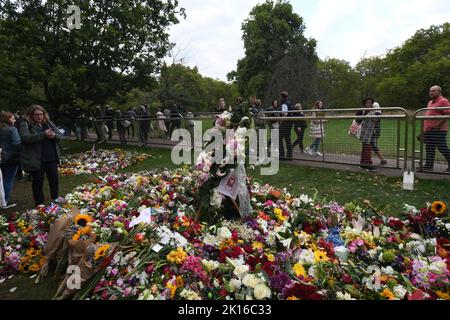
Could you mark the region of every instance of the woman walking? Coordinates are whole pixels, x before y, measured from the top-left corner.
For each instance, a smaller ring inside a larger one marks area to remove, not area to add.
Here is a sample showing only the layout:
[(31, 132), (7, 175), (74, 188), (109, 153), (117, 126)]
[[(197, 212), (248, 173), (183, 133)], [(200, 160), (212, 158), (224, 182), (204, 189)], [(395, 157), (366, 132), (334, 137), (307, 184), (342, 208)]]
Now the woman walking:
[[(378, 144), (378, 140), (381, 134), (381, 119), (373, 119), (374, 123), (374, 131), (371, 140), (371, 148), (372, 150), (377, 156), (380, 160), (380, 165), (386, 165), (387, 163), (382, 153), (379, 149)], [(381, 108), (378, 102), (374, 102), (373, 104), (374, 114), (377, 115), (382, 115)]]
[[(310, 135), (314, 140), (310, 147), (307, 148), (306, 151), (309, 155), (316, 155), (322, 157), (323, 155), (319, 150), (320, 144), (325, 135), (324, 124), (325, 120), (312, 120), (310, 124)], [(319, 112), (323, 107), (323, 101), (316, 101), (313, 108), (314, 112), (313, 111), (311, 117), (319, 117), (323, 115), (323, 113)]]
[[(361, 124), (361, 132), (360, 139), (362, 143), (362, 147), (360, 163), (360, 168), (371, 172), (375, 172), (378, 170), (373, 166), (372, 157), (371, 159), (372, 147), (371, 142), (375, 129), (376, 119), (370, 118), (366, 119), (358, 119), (355, 121)], [(374, 99), (370, 98), (363, 99), (363, 106), (366, 110), (361, 110), (356, 113), (357, 116), (369, 116), (373, 115), (372, 110), (367, 110), (373, 108)]]
[[(307, 127), (306, 121), (305, 120), (302, 120), (294, 122), (294, 131), (297, 135), (297, 139), (295, 140), (293, 144), (293, 149), (298, 144), (302, 153), (304, 153), (304, 143), (303, 145), (304, 134)], [(296, 111), (297, 110), (302, 110), (302, 105), (298, 102), (295, 106)], [(296, 113), (295, 116), (301, 117), (305, 116), (303, 112), (299, 112), (301, 113)]]
[(45, 174), (47, 177), (51, 194), (52, 201), (59, 202), (63, 201), (59, 196), (59, 185), (58, 168), (60, 160), (60, 150), (58, 142), (64, 138), (55, 125), (49, 119), (48, 114), (42, 106), (36, 105), (32, 105), (27, 112), (26, 120), (21, 123), (19, 132), (22, 144), (22, 149), (20, 155), (20, 160), (23, 170), (30, 172), (32, 179), (32, 190), (36, 206), (44, 204), (43, 184)]
[(2, 155), (1, 169), (3, 177), (3, 185), (5, 196), (6, 205), (2, 208), (8, 208), (13, 207), (17, 204), (10, 203), (10, 197), (19, 165), (20, 157), (20, 149), (21, 143), (19, 134), (17, 129), (15, 126), (16, 119), (13, 113), (7, 112), (0, 113), (0, 145), (2, 149), (3, 157)]

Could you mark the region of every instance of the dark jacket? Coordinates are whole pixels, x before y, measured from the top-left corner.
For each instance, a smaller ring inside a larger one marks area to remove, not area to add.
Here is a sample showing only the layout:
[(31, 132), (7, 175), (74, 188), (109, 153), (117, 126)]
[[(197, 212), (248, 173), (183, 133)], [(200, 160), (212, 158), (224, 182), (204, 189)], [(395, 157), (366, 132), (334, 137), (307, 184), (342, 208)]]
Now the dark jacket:
[[(28, 121), (23, 121), (20, 125), (19, 133), (22, 143), (22, 147), (20, 157), (20, 161), (23, 171), (36, 171), (41, 169), (42, 147), (42, 141), (46, 140), (45, 132), (41, 131), (37, 125), (29, 123)], [(55, 133), (55, 143), (57, 159), (58, 163), (60, 158), (60, 149), (58, 143), (61, 140), (65, 137), (60, 133), (58, 129), (53, 123), (54, 122), (49, 121), (48, 123)]]
[(21, 143), (17, 128), (13, 126), (3, 126), (0, 130), (0, 146), (2, 149), (2, 156), (1, 163), (4, 164), (14, 165), (19, 163), (19, 160)]

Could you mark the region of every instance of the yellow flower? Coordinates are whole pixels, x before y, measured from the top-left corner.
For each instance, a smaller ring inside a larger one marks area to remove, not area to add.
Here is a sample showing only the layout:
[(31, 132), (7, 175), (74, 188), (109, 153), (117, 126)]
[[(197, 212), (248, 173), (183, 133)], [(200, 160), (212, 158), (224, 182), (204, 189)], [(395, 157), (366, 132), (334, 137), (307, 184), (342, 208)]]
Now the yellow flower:
[(94, 219), (89, 215), (85, 214), (79, 214), (75, 216), (74, 220), (75, 224), (80, 225), (78, 226), (84, 227), (89, 223), (93, 222)]
[(329, 257), (328, 259), (326, 251), (320, 250), (315, 250), (314, 253), (314, 258), (316, 263), (324, 262), (328, 262), (329, 261)]
[(184, 249), (180, 247), (175, 250), (174, 250), (167, 255), (167, 260), (172, 263), (181, 264), (187, 259), (187, 253), (183, 250)]
[(263, 249), (264, 246), (263, 243), (256, 241), (254, 243), (253, 241), (252, 247), (254, 250)]
[(305, 269), (302, 264), (298, 263), (296, 263), (293, 267), (294, 272), (297, 277), (303, 276), (304, 277), (306, 276), (306, 272)]
[(295, 296), (291, 296), (286, 299), (288, 300), (295, 300), (293, 301), (297, 300), (301, 300)]
[(431, 207), (432, 214), (433, 213), (437, 216), (443, 215), (446, 211), (447, 208), (445, 203), (441, 201), (434, 201)]
[(81, 236), (89, 234), (91, 231), (92, 230), (91, 227), (87, 226), (85, 227), (79, 228), (77, 232), (77, 233), (71, 238), (76, 241), (80, 239)]
[(283, 222), (287, 219), (286, 218), (283, 214), (283, 211), (279, 208), (275, 208), (274, 211), (275, 216), (278, 220), (279, 222)]
[(435, 292), (437, 296), (441, 299), (446, 300), (450, 300), (450, 294), (448, 293), (446, 293), (441, 291), (437, 291)]
[(175, 280), (171, 280), (167, 282), (166, 287), (166, 288), (170, 289), (170, 295), (172, 299), (175, 297), (176, 291), (179, 287), (180, 288), (184, 286), (184, 281), (182, 277), (181, 276), (177, 276)]
[(97, 260), (103, 257), (105, 257), (110, 247), (110, 245), (108, 244), (106, 244), (100, 247), (96, 250), (94, 259)]
[(380, 294), (381, 296), (389, 299), (390, 300), (396, 300), (396, 298), (394, 294), (387, 288), (386, 289), (385, 288), (381, 294)]
[(267, 259), (271, 262), (274, 262), (275, 260), (275, 256), (272, 254), (266, 254)]

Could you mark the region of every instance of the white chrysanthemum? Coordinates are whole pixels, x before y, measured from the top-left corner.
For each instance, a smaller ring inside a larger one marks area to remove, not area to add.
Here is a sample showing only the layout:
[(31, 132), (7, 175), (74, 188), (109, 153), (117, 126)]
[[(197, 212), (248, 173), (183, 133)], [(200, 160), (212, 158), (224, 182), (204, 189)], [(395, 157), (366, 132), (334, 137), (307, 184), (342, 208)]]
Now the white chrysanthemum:
[(263, 283), (265, 282), (253, 274), (247, 274), (242, 280), (242, 282), (244, 285), (253, 289), (259, 284)]
[(400, 299), (403, 299), (405, 296), (407, 292), (407, 291), (402, 285), (398, 285), (394, 287), (393, 292), (396, 297)]
[(269, 287), (264, 284), (258, 284), (254, 289), (254, 295), (255, 299), (260, 300), (268, 298), (270, 298), (271, 294), (271, 291)]
[(336, 295), (337, 300), (357, 300), (353, 298), (352, 298), (350, 294), (346, 292), (345, 293), (339, 292), (337, 292)]

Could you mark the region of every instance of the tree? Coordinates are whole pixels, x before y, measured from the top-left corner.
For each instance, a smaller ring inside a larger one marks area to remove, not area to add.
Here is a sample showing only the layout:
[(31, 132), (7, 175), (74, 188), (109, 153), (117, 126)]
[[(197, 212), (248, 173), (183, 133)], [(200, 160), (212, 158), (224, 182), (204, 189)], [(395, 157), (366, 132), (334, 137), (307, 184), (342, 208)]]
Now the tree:
[(376, 98), (386, 106), (400, 106), (414, 109), (425, 107), (429, 99), (428, 90), (432, 85), (439, 85), (446, 89), (450, 81), (450, 22), (442, 25), (419, 30), (409, 39), (403, 45), (389, 51), (384, 58), (377, 57), (360, 61), (355, 69), (361, 73), (361, 91)]
[[(170, 106), (175, 103), (179, 104), (183, 107), (188, 107), (195, 111), (213, 111), (217, 105), (219, 98), (225, 98), (226, 101), (231, 102), (238, 94), (235, 85), (226, 83), (225, 82), (202, 76), (196, 67), (192, 68), (179, 64), (174, 64), (170, 65), (163, 65), (159, 79), (158, 87), (150, 92), (146, 97), (153, 97), (149, 104), (161, 106), (165, 107)], [(131, 100), (129, 102), (135, 103), (137, 99), (130, 96)], [(137, 96), (142, 100), (145, 96), (141, 94)], [(129, 104), (123, 100), (122, 103)]]
[(265, 91), (268, 87), (272, 76), (281, 60), (292, 50), (296, 51), (299, 48), (304, 48), (307, 52), (305, 56), (310, 56), (315, 54), (315, 50), (316, 42), (311, 39), (306, 39), (304, 35), (305, 26), (301, 17), (293, 11), (292, 5), (286, 1), (280, 0), (275, 2), (269, 0), (264, 3), (256, 5), (251, 11), (249, 16), (244, 22), (242, 26), (244, 46), (245, 50), (245, 57), (237, 62), (237, 70), (233, 71), (228, 74), (228, 79), (236, 81), (239, 91), (245, 96), (255, 94), (263, 98)]
[(359, 88), (359, 75), (357, 71), (353, 69), (347, 61), (331, 58), (329, 58), (318, 62), (318, 88), (320, 95), (320, 99), (324, 101), (327, 108), (348, 108), (355, 107), (360, 105)]
[(51, 111), (56, 111), (61, 106), (104, 104), (109, 98), (117, 93), (125, 94), (133, 88), (150, 89), (156, 85), (154, 78), (170, 46), (167, 30), (170, 25), (178, 23), (177, 14), (184, 15), (184, 9), (178, 9), (178, 0), (128, 0), (106, 1), (99, 0), (83, 1), (72, 1), (81, 8), (81, 30), (68, 30), (67, 25), (67, 2), (62, 0), (0, 0), (0, 54), (9, 64), (0, 63), (0, 74), (8, 80), (0, 82), (0, 89), (7, 97), (19, 92), (28, 94), (23, 103), (35, 98), (30, 93), (31, 87), (41, 88), (43, 94), (41, 103), (46, 104)]

